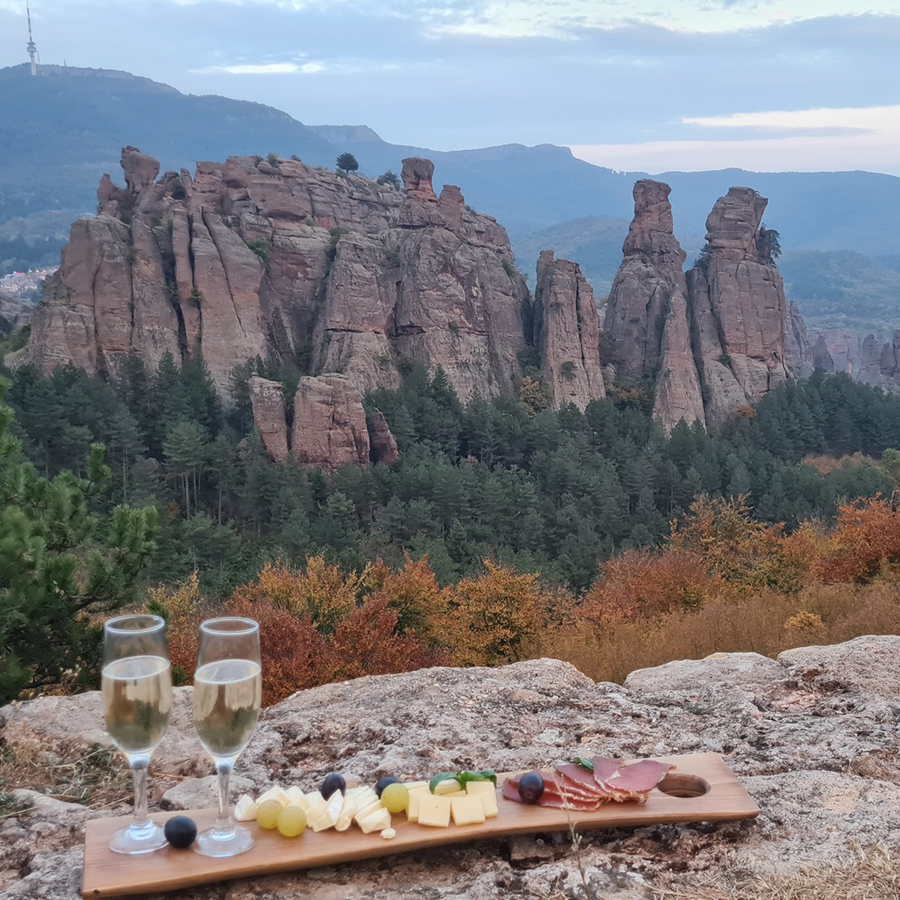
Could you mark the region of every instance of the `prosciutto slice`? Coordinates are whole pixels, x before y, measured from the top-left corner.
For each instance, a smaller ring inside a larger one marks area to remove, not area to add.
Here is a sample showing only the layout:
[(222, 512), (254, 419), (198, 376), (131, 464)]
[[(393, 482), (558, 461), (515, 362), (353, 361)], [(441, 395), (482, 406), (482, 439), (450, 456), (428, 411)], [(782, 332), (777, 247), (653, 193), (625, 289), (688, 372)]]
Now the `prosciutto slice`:
[(652, 760), (643, 760), (638, 762), (623, 766), (605, 780), (605, 784), (615, 800), (622, 802), (635, 799), (641, 803), (645, 803), (651, 790), (675, 767)]
[[(604, 799), (597, 796), (590, 796), (572, 791), (551, 773), (542, 771), (541, 775), (544, 780), (545, 787), (542, 795), (536, 805), (554, 808), (566, 808), (587, 811), (596, 810)], [(519, 777), (508, 778), (504, 783), (502, 793), (505, 798), (515, 802), (524, 803), (518, 791)]]
[(568, 782), (572, 782), (581, 787), (585, 788), (587, 792), (596, 797), (603, 795), (600, 787), (594, 777), (593, 773), (589, 770), (576, 763), (567, 763), (565, 764), (556, 764), (553, 768)]

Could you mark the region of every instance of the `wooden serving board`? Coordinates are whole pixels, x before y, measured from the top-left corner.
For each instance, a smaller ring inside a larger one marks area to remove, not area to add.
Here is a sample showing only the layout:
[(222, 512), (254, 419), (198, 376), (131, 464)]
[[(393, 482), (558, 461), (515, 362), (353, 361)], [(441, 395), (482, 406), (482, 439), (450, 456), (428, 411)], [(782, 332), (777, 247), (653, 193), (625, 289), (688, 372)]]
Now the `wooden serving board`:
[[(663, 788), (684, 795), (708, 788), (701, 796), (678, 796), (655, 789), (644, 806), (635, 802), (606, 804), (597, 811), (562, 810), (519, 804), (503, 799), (498, 792), (499, 816), (480, 825), (434, 828), (407, 822), (403, 815), (393, 816), (396, 838), (383, 840), (378, 833), (364, 834), (355, 825), (341, 834), (332, 830), (316, 833), (308, 829), (300, 838), (282, 838), (277, 831), (264, 831), (253, 823), (245, 825), (254, 832), (258, 843), (248, 852), (230, 859), (212, 859), (188, 850), (165, 849), (142, 856), (124, 856), (108, 850), (109, 835), (129, 822), (129, 817), (88, 821), (86, 828), (83, 888), (83, 898), (97, 898), (160, 892), (229, 879), (317, 867), (464, 842), (526, 834), (567, 830), (572, 826), (580, 830), (754, 818), (760, 811), (718, 753), (659, 757), (677, 767)], [(213, 824), (216, 816), (214, 809), (156, 814), (153, 818), (161, 823), (173, 815), (190, 815), (201, 830)], [(498, 785), (502, 786), (502, 775), (498, 775)]]

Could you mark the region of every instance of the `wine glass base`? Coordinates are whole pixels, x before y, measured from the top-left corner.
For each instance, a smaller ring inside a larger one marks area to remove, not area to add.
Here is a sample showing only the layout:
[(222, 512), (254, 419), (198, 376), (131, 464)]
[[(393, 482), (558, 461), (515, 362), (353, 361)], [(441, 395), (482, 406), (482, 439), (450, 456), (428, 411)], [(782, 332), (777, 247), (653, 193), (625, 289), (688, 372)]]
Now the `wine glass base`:
[(225, 831), (218, 832), (213, 828), (199, 834), (194, 845), (195, 851), (201, 855), (218, 858), (235, 856), (250, 850), (256, 843), (251, 832), (239, 825)]
[(151, 822), (143, 826), (132, 825), (117, 831), (110, 838), (109, 847), (113, 852), (129, 855), (138, 855), (150, 853), (165, 847), (167, 843), (162, 827)]

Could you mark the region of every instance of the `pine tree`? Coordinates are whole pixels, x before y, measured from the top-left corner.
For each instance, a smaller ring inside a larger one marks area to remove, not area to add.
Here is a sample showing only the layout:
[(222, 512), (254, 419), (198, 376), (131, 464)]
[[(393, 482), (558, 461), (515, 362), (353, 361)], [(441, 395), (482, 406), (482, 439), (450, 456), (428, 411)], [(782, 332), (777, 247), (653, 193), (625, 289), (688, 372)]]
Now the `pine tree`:
[(65, 471), (51, 480), (38, 475), (34, 467), (23, 459), (20, 442), (11, 436), (14, 420), (12, 409), (1, 402), (6, 386), (0, 387), (0, 704), (15, 698), (26, 688), (39, 688), (60, 681), (64, 674), (77, 686), (92, 683), (99, 659), (99, 631), (91, 617), (112, 611), (135, 599), (136, 585), (149, 558), (155, 549), (156, 510), (118, 506), (102, 518), (90, 512), (90, 504), (102, 495), (111, 477), (102, 445), (92, 446), (83, 480)]

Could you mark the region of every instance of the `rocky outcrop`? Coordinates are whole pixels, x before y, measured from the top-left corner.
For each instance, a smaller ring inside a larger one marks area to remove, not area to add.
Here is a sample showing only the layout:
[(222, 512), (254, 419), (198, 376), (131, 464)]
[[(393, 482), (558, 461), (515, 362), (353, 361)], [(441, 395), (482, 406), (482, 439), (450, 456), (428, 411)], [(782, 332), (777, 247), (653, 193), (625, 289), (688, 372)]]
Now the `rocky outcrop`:
[(868, 335), (862, 342), (858, 369), (855, 374), (856, 380), (868, 385), (881, 388), (889, 393), (900, 393), (900, 331), (894, 331), (892, 342), (880, 344), (874, 335)]
[(819, 370), (829, 374), (834, 373), (836, 368), (824, 334), (819, 334), (812, 349), (812, 363), (814, 371)]
[[(760, 227), (767, 200), (749, 188), (735, 187), (717, 201), (707, 221), (708, 265), (702, 276), (691, 281), (691, 303), (699, 317), (711, 316), (718, 339), (709, 334), (700, 349), (701, 368), (708, 392), (707, 419), (710, 424), (719, 424), (732, 415), (738, 406), (756, 402), (770, 390), (784, 383), (788, 377), (785, 348), (787, 307), (781, 275), (762, 247)], [(715, 370), (715, 375), (708, 376), (708, 370)]]
[(201, 353), (220, 392), (227, 398), (231, 369), (257, 355), (301, 364), (311, 376), (340, 371), (360, 390), (399, 385), (397, 363), (402, 359), (442, 368), (463, 400), (477, 390), (484, 396), (516, 396), (520, 375), (519, 354), (525, 346), (524, 317), (528, 291), (514, 264), (506, 232), (495, 220), (467, 209), (460, 189), (447, 185), (438, 199), (432, 185), (433, 166), (428, 160), (407, 159), (402, 169), (406, 192), (381, 187), (372, 181), (313, 168), (295, 160), (268, 161), (257, 157), (230, 158), (223, 164), (199, 162), (195, 174), (168, 172), (157, 180), (158, 163), (134, 148), (125, 148), (122, 159), (127, 187), (117, 188), (106, 175), (98, 191), (99, 215), (74, 224), (59, 272), (52, 278), (33, 328), (28, 357), (47, 371), (69, 361), (92, 372), (112, 372), (123, 354), (138, 353), (154, 366), (167, 351), (176, 359)]
[(350, 464), (365, 468), (369, 464), (370, 444), (361, 394), (346, 377), (339, 375), (325, 375), (318, 377), (304, 377), (300, 379), (294, 401), (294, 413), (291, 446), (291, 452), (301, 464), (319, 469), (330, 475), (341, 466)]
[(555, 258), (551, 250), (540, 253), (537, 269), (537, 279), (534, 302), (534, 344), (539, 350), (541, 368), (546, 374), (552, 389), (554, 407), (559, 408), (571, 403), (583, 410), (591, 400), (603, 398), (606, 394), (600, 362), (599, 339), (599, 319), (592, 289), (585, 279), (577, 263)]
[(370, 438), (371, 457), (373, 462), (391, 466), (399, 459), (399, 453), (396, 441), (383, 414), (377, 409), (373, 409)]
[(274, 460), (283, 461), (288, 456), (288, 434), (285, 413), (283, 384), (254, 375), (249, 380), (248, 384), (252, 408), (254, 424), (258, 431), (266, 449)]
[(673, 232), (673, 216), (669, 200), (670, 186), (647, 178), (636, 182), (634, 189), (635, 214), (623, 247), (624, 257), (609, 295), (604, 326), (610, 341), (616, 375), (645, 380), (653, 385), (654, 414), (668, 431), (681, 420), (706, 422), (699, 379), (693, 357), (683, 266), (686, 256)]
[(815, 369), (813, 349), (811, 349), (806, 327), (796, 302), (792, 301), (788, 303), (788, 318), (786, 328), (786, 341), (785, 350), (787, 367), (798, 377), (807, 377), (812, 374)]
[[(891, 897), (896, 890), (896, 863), (877, 849), (896, 846), (900, 816), (900, 765), (896, 751), (896, 700), (900, 686), (900, 637), (860, 637), (841, 645), (790, 649), (775, 660), (752, 653), (722, 653), (633, 672), (623, 685), (595, 683), (566, 663), (544, 658), (494, 669), (435, 668), (406, 674), (364, 678), (303, 691), (264, 712), (232, 779), (232, 792), (255, 791), (288, 781), (310, 790), (331, 770), (370, 784), (384, 774), (411, 780), (461, 768), (534, 769), (577, 755), (645, 756), (712, 751), (721, 753), (761, 809), (756, 820), (585, 832), (577, 853), (567, 833), (474, 842), (313, 870), (247, 878), (174, 893), (183, 900), (297, 900), (310, 897), (350, 900), (418, 900), (459, 897), (469, 900), (523, 900), (544, 897), (585, 898), (584, 883), (603, 900), (644, 900), (665, 896), (689, 898), (802, 896)], [(8, 900), (75, 900), (79, 897), (85, 820), (130, 811), (128, 770), (105, 732), (99, 692), (72, 697), (46, 697), (0, 710), (0, 731), (6, 771), (30, 773), (6, 788), (9, 795), (0, 831), (0, 890)], [(150, 765), (150, 783), (153, 808), (195, 808), (215, 805), (215, 779), (192, 725), (190, 688), (176, 688), (172, 722)], [(84, 758), (111, 751), (109, 768), (104, 767), (105, 809), (65, 802), (62, 798), (95, 796), (97, 772)], [(884, 863), (868, 882), (854, 875), (861, 853)]]
[(798, 368), (809, 368), (805, 331), (797, 309), (789, 322), (782, 280), (771, 259), (761, 221), (767, 201), (750, 188), (733, 188), (716, 203), (707, 221), (707, 246), (698, 265), (683, 275), (684, 253), (674, 236), (668, 185), (646, 179), (635, 184), (635, 216), (623, 249), (625, 256), (610, 293), (605, 322), (612, 348), (617, 377), (641, 378), (654, 396), (654, 414), (669, 431), (681, 418), (719, 426), (741, 406), (755, 402), (789, 377), (787, 334), (794, 341)]

